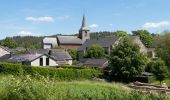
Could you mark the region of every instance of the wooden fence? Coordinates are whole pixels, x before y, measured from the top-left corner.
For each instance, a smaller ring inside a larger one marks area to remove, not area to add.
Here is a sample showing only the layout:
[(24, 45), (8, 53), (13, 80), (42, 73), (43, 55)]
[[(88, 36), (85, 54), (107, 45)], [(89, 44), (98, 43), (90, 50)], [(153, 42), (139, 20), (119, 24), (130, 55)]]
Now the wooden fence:
[(147, 94), (152, 94), (153, 93), (154, 94), (156, 93), (163, 94), (161, 93), (166, 94), (170, 94), (170, 89), (168, 89), (168, 88), (165, 84), (164, 86), (158, 85), (153, 85), (139, 82), (135, 82), (130, 84), (129, 83), (129, 87), (135, 90), (136, 91), (140, 91)]

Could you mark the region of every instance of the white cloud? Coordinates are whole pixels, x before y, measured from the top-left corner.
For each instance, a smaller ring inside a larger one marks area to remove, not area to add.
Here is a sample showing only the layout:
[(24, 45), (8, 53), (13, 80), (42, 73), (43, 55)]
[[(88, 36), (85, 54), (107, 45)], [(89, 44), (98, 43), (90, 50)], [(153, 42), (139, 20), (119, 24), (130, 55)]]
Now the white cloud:
[(33, 33), (28, 31), (21, 31), (16, 34), (19, 36), (40, 36), (40, 34)]
[(113, 24), (108, 24), (111, 26), (113, 26)]
[(54, 18), (49, 16), (35, 17), (29, 16), (31, 17), (26, 17), (27, 22), (28, 21), (37, 22), (54, 22)]
[(152, 22), (148, 22), (143, 25), (143, 28), (149, 29), (154, 28), (158, 28), (168, 26), (170, 25), (170, 22), (168, 21), (163, 21), (156, 23)]
[(59, 16), (55, 18), (58, 20), (62, 20), (69, 19), (71, 17), (67, 15), (65, 16)]
[(92, 28), (96, 28), (100, 26), (97, 24), (92, 24), (88, 27)]

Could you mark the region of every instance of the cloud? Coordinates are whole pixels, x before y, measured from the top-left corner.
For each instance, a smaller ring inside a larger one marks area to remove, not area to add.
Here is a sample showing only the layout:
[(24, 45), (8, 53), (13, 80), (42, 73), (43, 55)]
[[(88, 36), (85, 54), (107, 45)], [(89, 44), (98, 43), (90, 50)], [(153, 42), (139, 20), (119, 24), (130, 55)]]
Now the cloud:
[(54, 22), (54, 18), (49, 16), (35, 17), (29, 16), (31, 17), (26, 17), (27, 22), (28, 21), (37, 22)]
[(16, 34), (19, 36), (40, 36), (40, 34), (33, 33), (28, 31), (21, 31)]
[(62, 20), (69, 19), (71, 17), (67, 15), (65, 16), (59, 16), (55, 18), (58, 20)]
[(96, 28), (100, 26), (97, 24), (92, 24), (88, 27), (92, 28)]
[(161, 21), (157, 23), (152, 22), (148, 22), (143, 25), (143, 28), (149, 29), (154, 28), (158, 28), (165, 27), (170, 25), (170, 22), (168, 21)]
[(108, 24), (111, 26), (113, 26), (113, 24)]

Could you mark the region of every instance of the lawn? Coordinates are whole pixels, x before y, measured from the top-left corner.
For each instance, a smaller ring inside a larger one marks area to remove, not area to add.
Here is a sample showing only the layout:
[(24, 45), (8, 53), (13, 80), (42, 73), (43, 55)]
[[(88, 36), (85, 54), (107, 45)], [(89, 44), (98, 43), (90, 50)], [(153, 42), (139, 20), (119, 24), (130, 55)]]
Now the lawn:
[[(170, 78), (165, 79), (162, 83), (166, 83), (167, 86), (170, 87)], [(161, 85), (160, 84), (160, 82), (158, 81), (156, 81), (151, 84)]]
[(125, 85), (120, 83), (109, 83), (105, 82), (89, 81), (72, 81), (68, 82), (64, 81), (58, 81), (42, 77), (41, 76), (39, 80), (35, 79), (28, 76), (23, 76), (17, 77), (10, 75), (0, 75), (0, 94), (1, 100), (170, 100), (170, 97), (169, 97), (165, 95), (147, 95), (133, 91)]

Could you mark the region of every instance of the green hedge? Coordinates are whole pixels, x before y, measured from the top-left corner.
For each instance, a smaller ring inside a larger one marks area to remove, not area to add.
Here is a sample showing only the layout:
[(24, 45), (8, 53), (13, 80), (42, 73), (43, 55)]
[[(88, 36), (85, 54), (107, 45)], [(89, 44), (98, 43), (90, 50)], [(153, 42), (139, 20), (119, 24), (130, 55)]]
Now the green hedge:
[(100, 75), (100, 71), (96, 69), (90, 68), (78, 68), (70, 66), (69, 68), (55, 68), (39, 67), (33, 67), (25, 65), (14, 64), (8, 63), (0, 63), (0, 73), (8, 74), (12, 74), (16, 75), (21, 74), (26, 75), (30, 75), (34, 77), (39, 77), (39, 75), (46, 77), (53, 78), (60, 80), (74, 80), (89, 79), (93, 79), (94, 77), (98, 77)]
[(10, 74), (17, 75), (22, 74), (22, 70), (23, 72), (21, 65), (19, 64), (5, 63), (0, 63), (0, 73), (6, 74)]

